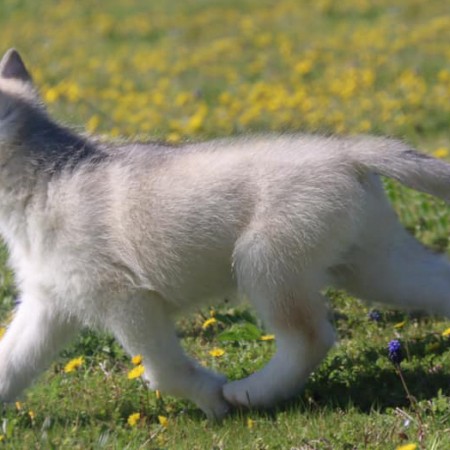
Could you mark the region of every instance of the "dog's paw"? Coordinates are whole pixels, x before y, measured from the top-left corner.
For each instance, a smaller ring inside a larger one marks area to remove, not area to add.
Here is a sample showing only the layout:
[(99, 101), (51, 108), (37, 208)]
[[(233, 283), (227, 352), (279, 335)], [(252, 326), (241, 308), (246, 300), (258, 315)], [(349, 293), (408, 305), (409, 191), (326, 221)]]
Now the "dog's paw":
[(206, 407), (202, 407), (203, 412), (205, 413), (208, 419), (213, 422), (221, 422), (225, 417), (232, 410), (232, 406), (222, 397), (215, 400), (214, 404), (211, 404)]
[(209, 382), (204, 384), (195, 401), (199, 407), (203, 410), (209, 420), (214, 421), (220, 421), (231, 411), (231, 405), (226, 400), (223, 395), (223, 387), (228, 380), (224, 377), (218, 374), (212, 379), (208, 380)]
[(226, 401), (230, 403), (233, 407), (240, 408), (265, 409), (273, 407), (278, 402), (287, 398), (286, 393), (281, 391), (272, 383), (268, 384), (261, 381), (267, 381), (256, 373), (246, 378), (228, 383), (223, 386), (223, 395)]
[(250, 408), (253, 406), (257, 406), (257, 399), (251, 387), (246, 379), (226, 383), (223, 387), (223, 395), (226, 401), (232, 405), (237, 408)]

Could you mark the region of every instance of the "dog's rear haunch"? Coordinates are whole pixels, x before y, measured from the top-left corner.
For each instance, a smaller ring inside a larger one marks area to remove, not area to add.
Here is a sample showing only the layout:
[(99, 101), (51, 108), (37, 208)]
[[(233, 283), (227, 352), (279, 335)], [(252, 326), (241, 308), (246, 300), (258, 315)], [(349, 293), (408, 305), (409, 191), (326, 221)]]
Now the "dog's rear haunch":
[[(420, 154), (396, 140), (364, 136), (346, 138), (303, 135), (257, 136), (172, 147), (155, 143), (108, 143), (78, 134), (50, 119), (19, 53), (10, 49), (0, 62), (0, 229), (8, 247), (21, 298), (13, 320), (0, 343), (0, 400), (9, 402), (22, 392), (83, 325), (111, 331), (130, 355), (141, 354), (149, 387), (193, 400), (210, 418), (222, 418), (231, 407), (269, 407), (298, 393), (313, 369), (318, 365), (334, 342), (334, 332), (327, 318), (326, 302), (320, 293), (325, 286), (340, 287), (361, 298), (410, 309), (419, 309), (448, 316), (450, 312), (450, 265), (446, 259), (427, 250), (403, 229), (385, 197), (378, 175), (394, 178), (410, 187), (450, 200), (450, 165)], [(173, 316), (196, 305), (234, 294), (248, 298), (269, 329), (276, 335), (277, 352), (263, 369), (241, 380), (231, 381), (191, 360), (180, 347), (173, 325)]]

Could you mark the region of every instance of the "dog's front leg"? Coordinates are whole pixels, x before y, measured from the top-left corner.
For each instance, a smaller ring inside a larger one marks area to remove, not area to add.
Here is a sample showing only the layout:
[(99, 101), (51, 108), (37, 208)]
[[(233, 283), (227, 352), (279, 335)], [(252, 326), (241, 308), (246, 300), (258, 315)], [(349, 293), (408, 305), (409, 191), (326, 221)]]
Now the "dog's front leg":
[(117, 307), (111, 309), (111, 313), (107, 320), (107, 326), (121, 343), (130, 355), (142, 355), (145, 369), (144, 375), (152, 389), (157, 389), (169, 394), (190, 399), (202, 409), (210, 419), (221, 420), (229, 410), (229, 405), (222, 396), (222, 387), (226, 382), (226, 378), (203, 367), (186, 355), (179, 343), (172, 320), (168, 312), (167, 303), (161, 296), (152, 292), (143, 292), (128, 299), (123, 299)]
[(45, 369), (57, 353), (75, 334), (79, 330), (79, 326), (74, 319), (68, 319), (59, 314), (51, 304), (34, 297), (24, 295), (4, 336), (0, 341), (0, 401), (12, 401), (32, 382), (41, 371)]

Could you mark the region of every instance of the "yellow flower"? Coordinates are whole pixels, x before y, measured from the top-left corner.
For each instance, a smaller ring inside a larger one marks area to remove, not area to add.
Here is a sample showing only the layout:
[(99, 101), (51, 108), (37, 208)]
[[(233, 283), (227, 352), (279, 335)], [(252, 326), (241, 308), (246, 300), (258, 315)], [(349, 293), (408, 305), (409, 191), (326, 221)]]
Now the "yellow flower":
[(138, 354), (138, 355), (133, 356), (131, 361), (132, 361), (133, 364), (137, 366), (138, 365), (142, 364), (142, 355)]
[(2, 338), (6, 331), (7, 330), (3, 327), (0, 327), (0, 339)]
[(166, 138), (167, 142), (174, 144), (179, 143), (181, 140), (181, 136), (178, 132), (174, 131), (170, 133), (169, 133)]
[(264, 335), (260, 337), (260, 340), (264, 341), (268, 341), (273, 340), (275, 339), (275, 335), (271, 334), (269, 335)]
[(404, 327), (406, 323), (406, 321), (401, 321), (403, 322), (396, 323), (394, 326), (395, 329), (400, 329)]
[(48, 103), (53, 103), (57, 101), (59, 97), (59, 92), (54, 88), (50, 88), (45, 92), (44, 97), (45, 101)]
[(2, 433), (0, 436), (0, 442), (2, 442), (5, 438), (5, 437)]
[(417, 444), (409, 443), (411, 444), (407, 444), (396, 447), (396, 450), (416, 450), (418, 448)]
[(159, 400), (161, 399), (161, 392), (158, 390), (156, 390), (155, 393), (156, 399)]
[(446, 82), (450, 81), (450, 71), (443, 69), (438, 72), (438, 78), (440, 82)]
[(448, 156), (449, 154), (449, 149), (444, 147), (440, 147), (433, 152), (433, 156), (434, 156), (437, 158), (444, 158)]
[(88, 121), (86, 127), (87, 131), (91, 133), (93, 133), (98, 127), (100, 123), (100, 117), (97, 115), (93, 115)]
[(131, 427), (137, 426), (136, 425), (140, 419), (140, 413), (133, 413), (128, 417), (127, 422), (130, 426)]
[(222, 349), (218, 348), (213, 348), (209, 353), (211, 356), (216, 357), (220, 357), (224, 355), (225, 353), (226, 352)]
[(65, 92), (68, 99), (72, 102), (76, 102), (80, 97), (80, 90), (78, 85), (74, 83), (71, 83), (67, 85), (66, 92)]
[(450, 336), (450, 328), (448, 328), (442, 332), (442, 336), (446, 337)]
[(69, 373), (74, 371), (80, 367), (84, 364), (84, 358), (82, 357), (77, 357), (79, 358), (75, 358), (70, 361), (65, 365), (64, 370), (65, 373)]
[(313, 64), (311, 60), (304, 60), (297, 63), (294, 68), (295, 72), (302, 75), (309, 73), (312, 69), (313, 68)]
[(22, 406), (21, 402), (17, 401), (16, 400), (15, 405), (16, 408), (19, 412), (22, 408)]
[(247, 421), (247, 427), (248, 429), (252, 429), (254, 427), (255, 423), (252, 419), (248, 418)]
[(207, 116), (208, 112), (208, 108), (206, 104), (201, 104), (198, 108), (196, 112), (190, 117), (187, 124), (186, 129), (189, 133), (193, 133), (198, 131), (203, 127), (205, 119)]
[(361, 132), (366, 132), (370, 130), (371, 128), (371, 122), (368, 120), (363, 120), (359, 123), (358, 127), (358, 131)]
[(143, 374), (145, 370), (144, 366), (140, 364), (135, 367), (130, 371), (128, 373), (128, 379), (133, 379), (138, 378), (143, 375)]
[(35, 414), (33, 410), (30, 410), (28, 413), (29, 416), (32, 421), (35, 419)]
[(113, 138), (118, 137), (120, 134), (120, 132), (118, 128), (115, 127), (110, 130), (109, 135)]
[(166, 428), (168, 427), (169, 422), (167, 417), (165, 416), (160, 415), (159, 417), (158, 415), (158, 420), (160, 424), (161, 425)]
[(214, 324), (218, 322), (217, 321), (214, 317), (211, 317), (204, 322), (202, 326), (203, 329), (207, 329), (208, 328)]

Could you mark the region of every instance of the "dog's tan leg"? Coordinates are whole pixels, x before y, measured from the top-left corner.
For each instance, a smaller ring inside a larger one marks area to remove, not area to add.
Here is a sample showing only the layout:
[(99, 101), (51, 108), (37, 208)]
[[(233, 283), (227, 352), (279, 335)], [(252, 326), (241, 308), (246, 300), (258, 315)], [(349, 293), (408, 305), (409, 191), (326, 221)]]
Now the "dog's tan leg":
[(334, 342), (334, 332), (331, 325), (327, 319), (327, 313), (324, 299), (318, 294), (294, 292), (286, 293), (280, 298), (269, 298), (261, 291), (259, 297), (253, 298), (253, 302), (276, 337), (277, 350), (274, 356), (264, 368), (244, 379), (232, 382), (225, 385), (223, 390), (226, 400), (237, 407), (246, 407), (265, 408), (274, 406), (277, 402), (291, 398), (299, 392), (313, 369), (318, 365)]

